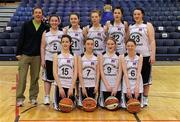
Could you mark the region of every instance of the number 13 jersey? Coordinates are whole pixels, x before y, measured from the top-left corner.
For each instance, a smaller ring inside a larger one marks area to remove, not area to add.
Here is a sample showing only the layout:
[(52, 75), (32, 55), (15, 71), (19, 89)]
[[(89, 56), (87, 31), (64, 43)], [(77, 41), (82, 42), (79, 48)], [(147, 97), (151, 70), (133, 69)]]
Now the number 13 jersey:
[(72, 86), (72, 82), (74, 71), (74, 58), (73, 54), (69, 54), (68, 58), (67, 56), (66, 58), (63, 54), (59, 53), (58, 56), (58, 75), (59, 79), (61, 82), (62, 87), (66, 88), (70, 88)]
[(143, 57), (147, 57), (150, 56), (150, 46), (148, 37), (147, 28), (147, 24), (145, 23), (143, 23), (139, 25), (136, 24), (132, 25), (129, 26), (130, 38), (135, 40), (136, 44), (137, 44), (136, 51), (138, 53), (142, 54)]

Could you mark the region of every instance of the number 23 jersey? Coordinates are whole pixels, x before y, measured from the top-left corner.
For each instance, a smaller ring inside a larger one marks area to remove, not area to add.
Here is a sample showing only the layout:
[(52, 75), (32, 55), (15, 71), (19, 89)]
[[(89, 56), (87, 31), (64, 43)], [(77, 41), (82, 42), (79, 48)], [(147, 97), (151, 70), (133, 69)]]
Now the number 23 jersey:
[(59, 79), (61, 82), (62, 87), (66, 88), (70, 88), (72, 85), (72, 81), (74, 73), (74, 58), (73, 54), (68, 54), (70, 55), (65, 57), (62, 53), (59, 53), (58, 56), (58, 75)]
[(129, 26), (130, 38), (135, 40), (136, 44), (137, 44), (136, 51), (138, 53), (142, 54), (143, 57), (147, 57), (150, 56), (150, 47), (148, 35), (147, 28), (147, 24), (145, 23), (144, 23), (137, 25), (138, 24), (131, 25)]

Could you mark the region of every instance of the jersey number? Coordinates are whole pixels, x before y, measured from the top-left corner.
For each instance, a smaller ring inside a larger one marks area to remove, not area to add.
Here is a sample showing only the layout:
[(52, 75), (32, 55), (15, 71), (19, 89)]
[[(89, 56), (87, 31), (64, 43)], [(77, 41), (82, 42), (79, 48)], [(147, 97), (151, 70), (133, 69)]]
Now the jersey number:
[(57, 50), (57, 43), (54, 43), (53, 46), (53, 50)]
[(62, 75), (68, 75), (69, 71), (68, 72), (68, 68), (62, 68)]
[(77, 46), (77, 41), (72, 41), (72, 48), (78, 47)]
[(94, 43), (95, 47), (99, 47), (98, 40), (95, 40)]
[(136, 73), (135, 75), (135, 70), (131, 70), (131, 76), (134, 77), (135, 77)]
[(119, 40), (120, 36), (118, 35), (113, 35), (113, 37), (117, 42)]
[(87, 76), (89, 76), (91, 70), (87, 69)]
[(112, 71), (111, 67), (107, 67), (107, 72), (110, 73), (111, 73), (111, 69)]
[(130, 37), (136, 41), (134, 42), (138, 42), (136, 43), (140, 42), (140, 36), (138, 35), (132, 35), (132, 37)]

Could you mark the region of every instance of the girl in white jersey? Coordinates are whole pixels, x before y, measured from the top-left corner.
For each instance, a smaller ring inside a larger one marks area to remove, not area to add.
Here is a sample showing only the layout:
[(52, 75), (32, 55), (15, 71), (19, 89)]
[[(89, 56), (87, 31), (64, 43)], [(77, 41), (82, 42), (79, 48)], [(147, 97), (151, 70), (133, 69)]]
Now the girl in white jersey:
[(49, 105), (50, 103), (50, 94), (51, 84), (54, 80), (52, 66), (53, 54), (59, 52), (60, 50), (60, 41), (63, 34), (63, 32), (58, 29), (58, 25), (60, 24), (60, 18), (58, 16), (54, 15), (53, 15), (49, 17), (50, 29), (45, 31), (42, 36), (41, 47), (41, 64), (43, 68), (43, 71), (42, 78), (45, 82), (44, 83), (44, 88), (45, 92), (44, 103), (45, 105)]
[(142, 98), (144, 97), (142, 96), (143, 90), (143, 83), (141, 73), (143, 59), (142, 55), (139, 54), (135, 52), (136, 44), (136, 43), (133, 39), (129, 39), (126, 43), (127, 53), (121, 56), (122, 67), (124, 75), (123, 76), (123, 83), (122, 90), (123, 96), (122, 94), (123, 102), (121, 103), (125, 103), (121, 106), (124, 108), (126, 108), (125, 102), (126, 104), (128, 100), (133, 97), (133, 98), (138, 99), (141, 103), (141, 107), (143, 107)]
[(105, 37), (106, 39), (105, 31), (101, 24), (100, 23), (101, 14), (99, 10), (95, 10), (91, 12), (91, 17), (92, 25), (88, 25), (88, 26), (84, 28), (84, 33), (87, 39), (88, 38), (92, 38), (94, 41), (94, 53), (97, 54), (102, 54), (105, 50)]
[(123, 14), (123, 9), (120, 7), (116, 7), (113, 9), (113, 13), (114, 19), (113, 21), (107, 21), (105, 28), (106, 31), (109, 37), (111, 37), (115, 38), (117, 45), (116, 51), (120, 54), (124, 54), (126, 52), (125, 45), (125, 41), (127, 37), (126, 33), (128, 29), (128, 24), (127, 22), (122, 20)]
[(61, 53), (58, 53), (54, 54), (53, 61), (53, 72), (54, 78), (56, 82), (54, 98), (54, 108), (55, 110), (59, 110), (59, 101), (63, 98), (67, 97), (73, 100), (73, 101), (75, 100), (74, 96), (75, 90), (75, 85), (77, 77), (77, 57), (74, 53), (74, 56), (71, 52), (71, 44), (72, 38), (68, 35), (63, 35), (61, 41), (61, 45), (62, 45), (61, 49)]
[(148, 98), (147, 100), (149, 89), (149, 85), (151, 85), (151, 65), (155, 63), (155, 54), (156, 50), (155, 37), (154, 29), (151, 23), (147, 22), (146, 23), (143, 19), (144, 14), (145, 14), (143, 9), (141, 8), (135, 8), (133, 12), (133, 16), (135, 23), (135, 24), (129, 26), (129, 34), (130, 38), (131, 38), (135, 40), (137, 45), (136, 50), (138, 53), (142, 54), (143, 58), (143, 64), (141, 73), (143, 78), (144, 90), (144, 105), (148, 105)]
[(83, 32), (83, 31), (80, 26), (79, 24), (80, 20), (79, 14), (77, 13), (71, 13), (69, 17), (70, 19), (70, 23), (72, 23), (68, 26), (64, 28), (65, 33), (71, 36), (72, 40), (72, 43), (71, 48), (73, 53), (77, 55), (81, 55), (84, 51), (84, 44), (83, 46), (84, 42), (83, 43), (84, 39), (84, 36), (82, 32)]
[(91, 97), (95, 99), (97, 98), (99, 83), (100, 72), (99, 71), (99, 59), (96, 54), (93, 53), (94, 43), (93, 39), (89, 38), (85, 40), (85, 51), (81, 56), (80, 55), (78, 59), (79, 77), (80, 82), (79, 89), (79, 103), (80, 107), (82, 104), (82, 100), (86, 98), (87, 97)]
[(121, 67), (119, 54), (116, 51), (116, 40), (112, 38), (108, 38), (106, 46), (107, 46), (107, 51), (103, 53), (100, 57), (100, 71), (101, 75), (100, 88), (100, 95), (99, 100), (101, 108), (102, 107), (104, 107), (104, 102), (108, 96), (114, 96), (118, 98), (120, 102), (121, 98), (121, 84), (120, 80), (122, 75), (122, 69)]

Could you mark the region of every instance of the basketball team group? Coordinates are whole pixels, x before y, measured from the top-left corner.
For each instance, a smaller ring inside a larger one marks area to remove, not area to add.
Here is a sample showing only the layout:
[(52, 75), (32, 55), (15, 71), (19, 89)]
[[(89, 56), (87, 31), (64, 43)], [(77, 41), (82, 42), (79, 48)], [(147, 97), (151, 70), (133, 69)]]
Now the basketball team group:
[[(61, 21), (61, 17), (54, 15), (49, 16), (48, 21), (46, 23), (42, 20), (43, 16), (43, 10), (39, 7), (35, 7), (32, 12), (33, 16), (33, 19), (23, 24), (17, 44), (17, 48), (16, 57), (18, 60), (19, 81), (18, 82), (16, 95), (17, 105), (21, 107), (24, 106), (26, 82), (28, 70), (30, 68), (30, 77), (29, 100), (32, 105), (36, 105), (39, 91), (39, 85), (38, 80), (40, 76), (44, 82), (44, 105), (49, 105), (53, 102), (53, 108), (58, 111), (61, 111), (60, 101), (65, 98), (71, 99), (73, 102), (73, 106), (83, 107), (88, 107), (88, 99), (84, 106), (82, 101), (89, 97), (94, 100), (97, 106), (111, 110), (119, 108), (127, 108), (128, 106), (127, 102), (131, 99), (137, 100), (133, 105), (138, 105), (142, 108), (148, 105), (148, 96), (150, 85), (152, 84), (151, 77), (152, 64), (155, 64), (155, 57), (156, 49), (154, 28), (151, 23), (144, 21), (143, 17), (145, 14), (143, 8), (134, 8), (132, 15), (134, 20), (134, 24), (128, 24), (128, 22), (123, 20), (123, 9), (120, 7), (113, 8), (113, 21), (107, 21), (105, 25), (100, 25), (101, 17), (101, 12), (98, 10), (93, 10), (90, 14), (91, 24), (81, 28), (79, 14), (74, 12), (69, 15), (69, 21), (70, 25), (65, 27), (60, 28)], [(51, 87), (54, 86), (53, 96), (50, 97)], [(42, 74), (40, 74), (40, 69), (42, 69)]]

